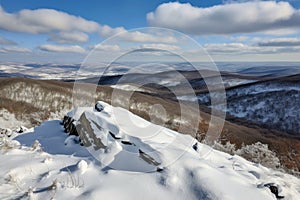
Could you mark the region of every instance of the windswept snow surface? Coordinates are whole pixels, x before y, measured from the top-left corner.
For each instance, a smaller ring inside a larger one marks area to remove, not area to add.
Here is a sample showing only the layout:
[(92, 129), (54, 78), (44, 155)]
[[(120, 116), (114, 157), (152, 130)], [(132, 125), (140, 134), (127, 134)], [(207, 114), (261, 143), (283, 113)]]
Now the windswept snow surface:
[(92, 108), (77, 108), (67, 114), (74, 119), (76, 124), (83, 123), (82, 118), (86, 119), (92, 128), (92, 133), (87, 133), (88, 137), (94, 133), (102, 142), (105, 147), (95, 150), (94, 146), (86, 147), (80, 145), (77, 136), (68, 136), (58, 120), (48, 121), (28, 132), (16, 136), (13, 140), (2, 137), (0, 154), (0, 199), (117, 199), (173, 199), (226, 199), (230, 200), (239, 199), (254, 199), (271, 200), (276, 198), (265, 185), (271, 183), (279, 187), (279, 194), (287, 199), (300, 199), (300, 180), (296, 177), (269, 169), (257, 164), (251, 163), (238, 156), (234, 156), (211, 149), (207, 146), (198, 142), (189, 135), (183, 135), (165, 128), (153, 124), (144, 120), (121, 108), (113, 107), (102, 102), (98, 102), (104, 106), (104, 111), (98, 112)]

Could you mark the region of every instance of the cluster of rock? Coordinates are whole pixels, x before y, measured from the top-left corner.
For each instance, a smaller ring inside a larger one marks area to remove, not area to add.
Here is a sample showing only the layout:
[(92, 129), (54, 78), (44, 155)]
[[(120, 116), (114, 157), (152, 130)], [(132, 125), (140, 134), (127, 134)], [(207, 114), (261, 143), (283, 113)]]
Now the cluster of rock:
[(0, 137), (10, 137), (14, 134), (12, 133), (19, 133), (17, 134), (23, 133), (29, 130), (25, 127), (23, 126), (19, 126), (21, 127), (14, 129), (4, 128), (0, 128)]
[[(163, 168), (158, 165), (162, 164), (154, 158), (149, 155), (146, 150), (141, 149), (144, 147), (140, 144), (137, 144), (131, 141), (127, 138), (122, 137), (115, 133), (111, 130), (108, 130), (103, 127), (94, 120), (93, 120), (88, 117), (86, 112), (82, 112), (82, 113), (77, 121), (71, 116), (65, 115), (62, 121), (62, 124), (64, 128), (64, 131), (70, 135), (78, 136), (76, 140), (83, 146), (87, 147), (92, 147), (96, 151), (100, 149), (106, 150), (108, 144), (104, 144), (104, 143), (96, 132), (102, 132), (102, 133), (106, 132), (108, 133), (107, 137), (109, 137), (113, 140), (117, 141), (121, 146), (126, 146), (130, 145), (138, 150), (137, 152), (140, 158), (150, 165), (157, 167), (157, 171), (162, 171)], [(104, 108), (100, 103), (97, 103), (94, 108), (94, 112), (102, 112)]]

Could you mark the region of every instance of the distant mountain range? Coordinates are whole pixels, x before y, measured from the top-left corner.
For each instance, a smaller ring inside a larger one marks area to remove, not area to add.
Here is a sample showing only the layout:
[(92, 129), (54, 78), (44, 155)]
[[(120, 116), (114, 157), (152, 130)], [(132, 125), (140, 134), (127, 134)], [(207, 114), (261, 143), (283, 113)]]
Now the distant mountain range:
[[(195, 71), (195, 69), (207, 70), (212, 69), (212, 66), (216, 66), (220, 71), (225, 72), (234, 73), (247, 76), (266, 77), (277, 77), (300, 74), (300, 63), (284, 62), (277, 62), (273, 63), (263, 62), (230, 62), (202, 63), (192, 63), (196, 65), (194, 66), (190, 63), (158, 63), (148, 64), (144, 68), (139, 66), (142, 63), (135, 62), (117, 63), (119, 62), (110, 63), (100, 63), (94, 66), (87, 66), (84, 64), (74, 64), (32, 63), (23, 64), (21, 63), (0, 63), (0, 77), (23, 77), (41, 79), (71, 80), (78, 79), (83, 79), (93, 77), (98, 77), (103, 74), (105, 76), (122, 75), (127, 73), (131, 69), (138, 65), (139, 70), (134, 71), (137, 73), (144, 73), (146, 72), (151, 74), (168, 71), (173, 68), (176, 71)], [(94, 74), (96, 70), (97, 74)]]

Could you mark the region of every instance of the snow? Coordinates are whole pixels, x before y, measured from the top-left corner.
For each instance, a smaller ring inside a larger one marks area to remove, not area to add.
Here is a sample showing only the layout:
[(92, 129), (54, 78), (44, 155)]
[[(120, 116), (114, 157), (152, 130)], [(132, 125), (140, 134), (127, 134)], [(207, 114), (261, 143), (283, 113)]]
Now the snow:
[[(262, 124), (265, 128), (283, 131), (295, 135), (299, 134), (300, 124), (299, 125), (300, 114), (299, 110), (300, 90), (299, 84), (295, 83), (278, 81), (276, 82), (261, 82), (254, 84), (241, 87), (233, 88), (226, 90), (227, 101), (226, 110), (224, 104), (213, 105), (214, 108), (226, 112), (232, 116), (245, 119), (251, 122)], [(219, 92), (213, 92), (207, 93), (203, 93), (196, 95), (189, 95), (189, 94), (177, 97), (179, 100), (196, 102), (197, 101), (201, 104), (211, 107), (211, 97), (218, 99)]]
[(7, 64), (0, 64), (0, 71), (9, 75), (9, 76), (26, 77), (32, 78), (47, 79), (73, 79), (77, 77), (77, 71), (80, 66), (79, 65), (75, 65), (51, 64), (23, 64), (13, 63), (9, 63)]
[(118, 89), (128, 91), (132, 91), (143, 92), (147, 92), (146, 90), (139, 87), (135, 85), (129, 84), (119, 84), (115, 85), (113, 85), (109, 86), (115, 89)]
[[(173, 87), (181, 84), (181, 82), (179, 81), (177, 81), (173, 79), (168, 77), (169, 79), (166, 80), (162, 80), (157, 83), (160, 85), (162, 85), (166, 87)], [(177, 76), (176, 78), (178, 78)]]
[(86, 161), (82, 160), (78, 162), (77, 167), (81, 172), (81, 174), (84, 174), (86, 171), (88, 167), (88, 165)]
[[(75, 109), (67, 114), (75, 119), (74, 123), (83, 124), (82, 116), (85, 116), (92, 128), (92, 132), (87, 133), (88, 139), (93, 134), (102, 141), (105, 147), (95, 150), (94, 146), (81, 146), (77, 136), (70, 136), (66, 134), (59, 120), (46, 121), (40, 126), (18, 135), (12, 139), (6, 138), (6, 143), (15, 143), (11, 149), (4, 145), (0, 144), (0, 199), (100, 199), (220, 199), (228, 200), (241, 199), (277, 199), (264, 184), (275, 184), (279, 189), (279, 194), (287, 199), (300, 199), (300, 180), (293, 176), (269, 169), (258, 164), (249, 162), (238, 156), (234, 156), (214, 150), (203, 144), (199, 143), (189, 135), (183, 135), (173, 131), (153, 124), (121, 108), (113, 107), (103, 102), (98, 102), (103, 105), (104, 110), (99, 112), (90, 107)], [(118, 135), (115, 140), (109, 132)], [(38, 142), (40, 149), (32, 146)], [(192, 147), (197, 142), (197, 151)]]
[(255, 82), (255, 80), (247, 79), (236, 78), (226, 77), (222, 77), (223, 83), (225, 86), (226, 87), (231, 87), (245, 84)]
[(16, 119), (16, 118), (15, 114), (14, 114), (3, 108), (1, 109), (0, 110), (0, 121), (1, 123), (0, 128), (7, 128), (12, 129), (20, 126), (24, 124), (24, 122), (19, 121), (21, 120)]

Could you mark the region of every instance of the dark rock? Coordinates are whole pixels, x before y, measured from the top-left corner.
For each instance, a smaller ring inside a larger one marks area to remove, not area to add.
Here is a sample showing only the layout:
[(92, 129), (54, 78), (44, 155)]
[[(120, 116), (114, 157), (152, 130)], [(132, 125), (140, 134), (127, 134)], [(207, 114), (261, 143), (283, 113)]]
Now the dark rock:
[(0, 128), (0, 135), (3, 135), (9, 137), (11, 136), (12, 132), (10, 129), (6, 129)]
[(264, 186), (269, 188), (271, 192), (275, 195), (277, 199), (282, 199), (285, 197), (283, 196), (279, 196), (278, 192), (279, 193), (278, 187), (271, 183), (267, 184), (264, 185)]
[(162, 163), (157, 162), (156, 160), (146, 153), (144, 152), (140, 149), (139, 150), (139, 154), (140, 158), (141, 158), (148, 163), (156, 166), (160, 165)]
[(162, 167), (157, 167), (157, 171), (156, 169), (157, 172), (161, 172), (165, 169)]
[(70, 133), (71, 128), (74, 121), (74, 119), (70, 118), (69, 118), (66, 123), (64, 127), (65, 127), (65, 131), (66, 133)]
[(131, 145), (134, 144), (129, 141), (121, 141), (122, 144), (129, 145)]
[(65, 133), (69, 133), (69, 135), (72, 135), (79, 136), (76, 126), (74, 123), (74, 119), (72, 119), (72, 118), (68, 116), (64, 116), (64, 117), (61, 124), (63, 125), (65, 129), (64, 128)]
[(66, 127), (69, 123), (72, 118), (68, 116), (64, 116), (63, 123), (64, 128), (66, 128)]
[(98, 101), (95, 105), (95, 111), (96, 109), (99, 113), (100, 112), (104, 109), (103, 105), (101, 105)]
[[(121, 137), (118, 137), (113, 133), (109, 131), (109, 134), (115, 139), (121, 139)], [(123, 142), (123, 141), (122, 140), (122, 142)]]
[(17, 133), (23, 133), (24, 131), (23, 127), (20, 127), (17, 131)]
[(198, 143), (196, 143), (192, 146), (195, 151), (199, 150), (198, 149)]
[(85, 147), (89, 147), (92, 146), (96, 151), (100, 149), (105, 149), (106, 147), (103, 143), (100, 138), (98, 138), (94, 132), (94, 130), (91, 125), (91, 121), (88, 119), (87, 118), (85, 113), (83, 113), (80, 117), (79, 121), (80, 125), (80, 126), (77, 127), (77, 130), (81, 139), (81, 141)]
[(65, 125), (66, 122), (69, 117), (65, 115), (62, 121), (61, 120), (61, 125)]
[(77, 131), (77, 129), (74, 123), (71, 123), (69, 132), (69, 136), (70, 135), (80, 136), (79, 135)]

